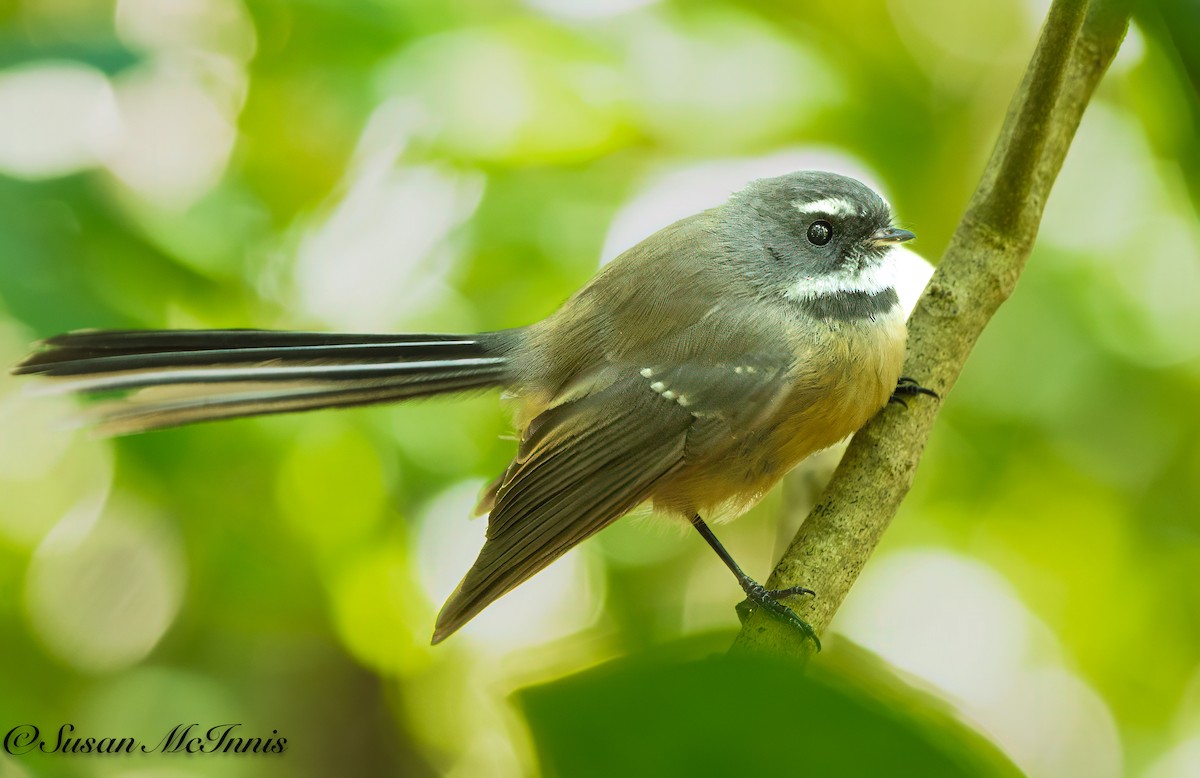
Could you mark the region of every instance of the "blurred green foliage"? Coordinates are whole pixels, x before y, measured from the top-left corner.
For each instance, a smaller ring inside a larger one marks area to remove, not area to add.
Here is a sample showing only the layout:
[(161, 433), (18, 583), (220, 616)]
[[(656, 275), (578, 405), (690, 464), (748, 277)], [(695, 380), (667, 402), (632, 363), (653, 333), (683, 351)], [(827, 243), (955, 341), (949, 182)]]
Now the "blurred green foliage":
[[(735, 664), (689, 664), (694, 634), (732, 635), (739, 591), (701, 542), (640, 519), (621, 521), (434, 650), (427, 645), (436, 609), (476, 553), (483, 525), (467, 521), (475, 493), (512, 455), (510, 422), (495, 397), (232, 422), (105, 442), (56, 424), (80, 410), (64, 397), (30, 398), (6, 375), (0, 387), (0, 730), (26, 723), (157, 742), (175, 724), (243, 722), (248, 734), (287, 736), (285, 756), (120, 759), (0, 754), (0, 776), (112, 775), (159, 768), (183, 775), (505, 775), (598, 772), (606, 756), (631, 765), (751, 765), (789, 710), (814, 716), (808, 742), (863, 765), (909, 752), (963, 764), (998, 764), (988, 746), (950, 718), (962, 716), (1031, 776), (1196, 775), (1200, 734), (1200, 289), (1200, 111), (1194, 2), (1142, 3), (1132, 35), (1079, 130), (1020, 289), (986, 332), (941, 417), (913, 490), (817, 664), (842, 669), (842, 687)], [(230, 327), (468, 331), (522, 325), (548, 313), (592, 273), (601, 254), (675, 218), (671, 204), (806, 163), (874, 177), (932, 262), (949, 240), (1032, 48), (1045, 2), (670, 0), (344, 0), (19, 0), (0, 4), (0, 363), (14, 364), (36, 338), (80, 327)], [(778, 494), (720, 534), (745, 567), (764, 576), (777, 552)], [(759, 709), (704, 724), (707, 751), (688, 752), (679, 725), (729, 702), (721, 688)], [(655, 718), (655, 692), (679, 695), (679, 719)], [(925, 717), (926, 694), (942, 698), (954, 715)], [(607, 718), (616, 735), (581, 738)], [(746, 746), (747, 726), (765, 741)]]
[[(845, 677), (807, 676), (798, 664), (766, 656), (729, 655), (701, 660), (683, 660), (676, 646), (668, 657), (640, 656), (522, 691), (520, 697), (549, 775), (573, 776), (650, 775), (660, 776), (797, 774), (857, 776), (900, 774), (927, 776), (1013, 776), (1022, 774), (979, 736), (908, 690), (895, 697), (877, 683), (864, 690)], [(862, 747), (847, 748), (850, 733)]]

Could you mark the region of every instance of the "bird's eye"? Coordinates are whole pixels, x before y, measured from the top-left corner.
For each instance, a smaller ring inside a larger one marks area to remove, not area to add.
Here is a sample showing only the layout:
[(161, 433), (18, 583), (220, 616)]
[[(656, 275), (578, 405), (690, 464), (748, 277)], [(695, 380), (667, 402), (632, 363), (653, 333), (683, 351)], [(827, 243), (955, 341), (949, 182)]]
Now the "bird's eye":
[(820, 220), (812, 223), (809, 227), (807, 233), (807, 237), (810, 242), (817, 246), (824, 246), (831, 240), (833, 233), (832, 226), (826, 221)]

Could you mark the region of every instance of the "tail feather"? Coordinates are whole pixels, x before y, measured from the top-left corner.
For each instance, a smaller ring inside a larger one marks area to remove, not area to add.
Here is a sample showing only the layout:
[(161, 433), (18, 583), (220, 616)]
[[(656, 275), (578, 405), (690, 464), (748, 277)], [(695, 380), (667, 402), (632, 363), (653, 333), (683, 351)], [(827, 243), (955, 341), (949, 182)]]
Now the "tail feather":
[(507, 353), (516, 332), (490, 333), (474, 336), (442, 335), (351, 335), (243, 330), (207, 331), (85, 331), (56, 336), (14, 369), (13, 373), (42, 375), (53, 379), (52, 390), (85, 393), (109, 391), (130, 392), (121, 400), (96, 407), (93, 417), (102, 433), (121, 434), (218, 419), (384, 402), (505, 385), (509, 379)]
[(136, 397), (98, 406), (92, 416), (98, 432), (105, 435), (118, 435), (179, 426), (199, 422), (231, 419), (336, 407), (341, 408), (398, 401), (444, 393), (486, 389), (496, 385), (496, 380), (483, 375), (473, 383), (460, 378), (449, 382), (410, 382), (350, 388), (333, 388), (318, 386), (288, 390), (274, 388), (264, 391), (256, 391), (248, 386), (245, 391), (214, 396), (196, 396), (174, 401), (153, 401)]
[(426, 358), (449, 354), (459, 357), (487, 355), (487, 348), (481, 339), (488, 335), (469, 337), (444, 335), (354, 335), (256, 330), (210, 330), (206, 331), (83, 331), (59, 335), (44, 341), (45, 349), (32, 354), (13, 370), (14, 374), (71, 375), (161, 367), (253, 363), (277, 360), (341, 363)]
[(331, 383), (360, 382), (375, 379), (388, 379), (398, 376), (411, 376), (413, 381), (422, 381), (430, 378), (459, 375), (466, 371), (502, 368), (507, 360), (501, 357), (471, 359), (451, 359), (432, 361), (404, 361), (360, 364), (294, 365), (278, 360), (273, 364), (244, 367), (226, 367), (222, 364), (183, 368), (170, 366), (117, 371), (91, 375), (78, 371), (67, 375), (73, 376), (56, 384), (55, 388), (63, 392), (92, 392), (135, 389), (155, 386), (176, 385), (263, 382), (270, 383), (293, 383), (300, 381)]

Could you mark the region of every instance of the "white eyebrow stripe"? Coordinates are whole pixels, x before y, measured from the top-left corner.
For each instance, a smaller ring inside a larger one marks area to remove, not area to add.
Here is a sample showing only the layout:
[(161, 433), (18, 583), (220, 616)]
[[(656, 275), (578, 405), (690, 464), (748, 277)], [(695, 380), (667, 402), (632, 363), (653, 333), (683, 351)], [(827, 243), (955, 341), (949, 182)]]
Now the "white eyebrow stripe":
[(853, 203), (843, 198), (831, 197), (806, 203), (800, 202), (792, 203), (801, 214), (818, 214), (834, 216), (848, 216), (857, 215), (858, 211)]

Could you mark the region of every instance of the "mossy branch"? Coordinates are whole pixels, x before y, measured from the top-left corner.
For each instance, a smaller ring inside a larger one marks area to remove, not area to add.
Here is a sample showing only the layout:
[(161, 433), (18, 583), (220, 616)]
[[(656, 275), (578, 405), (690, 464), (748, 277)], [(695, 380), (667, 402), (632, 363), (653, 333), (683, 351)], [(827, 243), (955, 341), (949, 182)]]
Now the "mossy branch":
[[(1013, 100), (986, 170), (936, 271), (910, 319), (908, 354), (904, 373), (947, 398), (980, 334), (1001, 304), (1011, 295), (1034, 244), (1044, 205), (1089, 100), (1123, 39), (1130, 15), (1129, 0), (1054, 0), (1026, 74)], [(907, 410), (891, 404), (856, 435), (826, 490), (799, 530), (766, 584), (773, 589), (802, 584), (817, 591), (817, 597), (790, 601), (790, 605), (821, 634), (826, 629), (907, 493), (941, 403), (921, 396), (909, 401)], [(763, 650), (802, 655), (812, 652), (813, 644), (764, 614), (754, 613), (745, 622), (733, 650)]]

